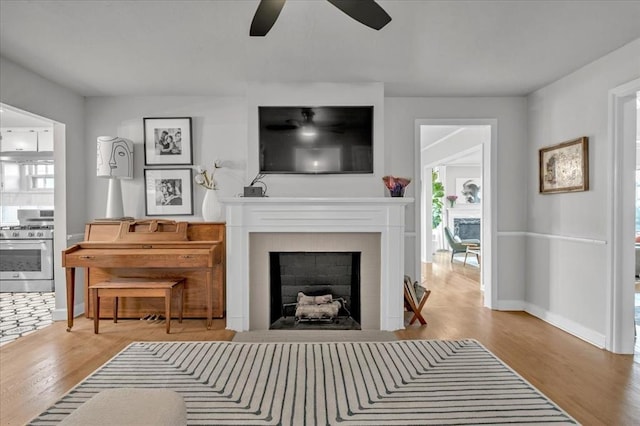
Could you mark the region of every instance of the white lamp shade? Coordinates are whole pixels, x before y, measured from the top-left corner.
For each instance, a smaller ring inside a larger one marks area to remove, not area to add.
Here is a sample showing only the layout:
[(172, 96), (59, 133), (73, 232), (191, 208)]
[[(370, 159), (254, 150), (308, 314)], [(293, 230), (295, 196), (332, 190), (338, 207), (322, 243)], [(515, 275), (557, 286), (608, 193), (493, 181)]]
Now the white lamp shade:
[(104, 177), (124, 179), (133, 179), (133, 142), (124, 138), (109, 136), (99, 136), (97, 139), (97, 170), (96, 175), (99, 177)]

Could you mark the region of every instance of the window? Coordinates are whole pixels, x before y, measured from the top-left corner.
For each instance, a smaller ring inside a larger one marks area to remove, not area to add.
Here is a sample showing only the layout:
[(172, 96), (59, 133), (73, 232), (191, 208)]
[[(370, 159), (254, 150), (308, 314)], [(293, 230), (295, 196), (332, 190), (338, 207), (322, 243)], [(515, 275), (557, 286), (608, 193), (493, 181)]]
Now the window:
[(54, 168), (53, 164), (31, 164), (29, 165), (25, 165), (25, 174), (28, 179), (28, 190), (37, 190), (54, 189)]
[(53, 208), (54, 202), (54, 166), (52, 161), (24, 162), (0, 161), (0, 225), (18, 225), (17, 210), (23, 208)]

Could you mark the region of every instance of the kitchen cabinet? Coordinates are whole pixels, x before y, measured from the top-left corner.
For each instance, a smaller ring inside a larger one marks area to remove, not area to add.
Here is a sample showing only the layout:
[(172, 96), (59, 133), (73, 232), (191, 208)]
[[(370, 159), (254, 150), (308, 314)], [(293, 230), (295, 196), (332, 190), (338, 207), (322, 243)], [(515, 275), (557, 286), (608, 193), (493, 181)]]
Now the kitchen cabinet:
[(38, 147), (38, 133), (33, 130), (18, 131), (14, 130), (3, 130), (1, 134), (0, 147), (0, 151), (5, 152), (37, 151)]
[(54, 149), (53, 134), (53, 130), (46, 129), (44, 130), (39, 130), (37, 133), (37, 150), (40, 152), (52, 152)]

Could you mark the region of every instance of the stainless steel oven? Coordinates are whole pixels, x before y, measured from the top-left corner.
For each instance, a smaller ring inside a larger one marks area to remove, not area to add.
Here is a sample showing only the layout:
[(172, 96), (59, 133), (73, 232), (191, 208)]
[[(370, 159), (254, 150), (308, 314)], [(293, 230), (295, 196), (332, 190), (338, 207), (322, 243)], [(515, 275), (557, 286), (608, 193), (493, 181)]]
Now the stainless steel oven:
[(54, 290), (53, 245), (53, 226), (47, 213), (44, 220), (39, 222), (36, 220), (40, 211), (35, 210), (26, 215), (25, 223), (17, 226), (1, 227), (0, 232), (0, 292), (49, 292)]

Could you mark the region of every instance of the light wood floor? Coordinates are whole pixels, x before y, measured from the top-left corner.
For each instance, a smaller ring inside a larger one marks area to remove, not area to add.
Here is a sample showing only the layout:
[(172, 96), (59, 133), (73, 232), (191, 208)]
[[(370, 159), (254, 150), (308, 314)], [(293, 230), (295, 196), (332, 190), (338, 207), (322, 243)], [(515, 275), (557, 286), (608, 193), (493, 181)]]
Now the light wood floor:
[[(424, 267), (426, 284), (433, 292), (423, 310), (428, 326), (412, 326), (396, 333), (400, 339), (446, 339), (475, 338), (584, 425), (640, 425), (640, 363), (631, 356), (613, 355), (569, 335), (525, 313), (491, 311), (482, 307), (482, 295), (479, 289), (479, 269), (456, 262), (451, 265), (447, 253), (438, 253), (434, 265)], [(185, 320), (182, 325), (174, 321), (171, 326), (172, 334), (166, 336), (163, 324), (134, 320), (125, 320), (115, 324), (107, 320), (101, 322), (99, 336), (93, 333), (92, 321), (82, 317), (77, 319), (73, 331), (67, 334), (63, 321), (0, 347), (0, 425), (22, 425), (50, 406), (71, 388), (133, 341), (195, 340), (231, 340), (234, 333), (224, 330), (224, 320), (214, 321), (214, 329), (206, 331), (203, 320)]]

